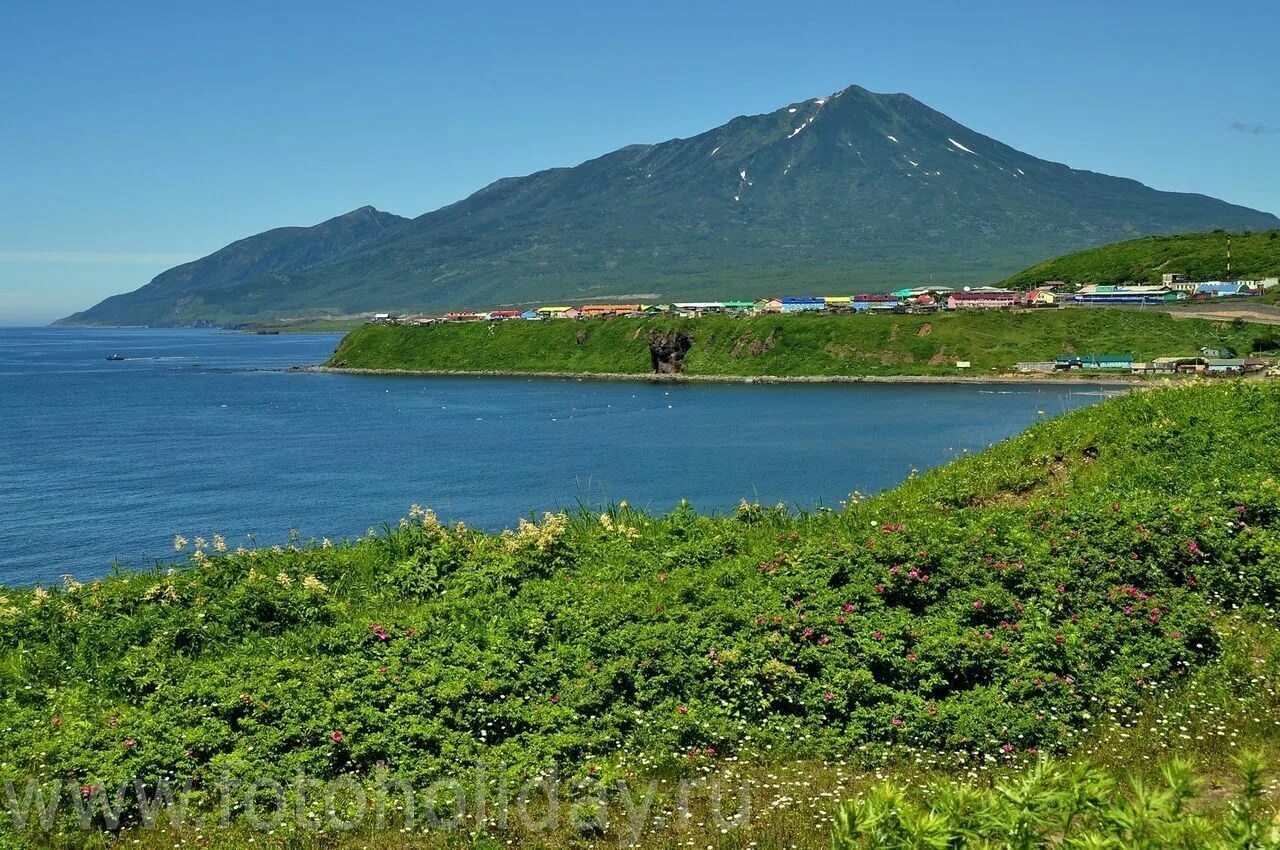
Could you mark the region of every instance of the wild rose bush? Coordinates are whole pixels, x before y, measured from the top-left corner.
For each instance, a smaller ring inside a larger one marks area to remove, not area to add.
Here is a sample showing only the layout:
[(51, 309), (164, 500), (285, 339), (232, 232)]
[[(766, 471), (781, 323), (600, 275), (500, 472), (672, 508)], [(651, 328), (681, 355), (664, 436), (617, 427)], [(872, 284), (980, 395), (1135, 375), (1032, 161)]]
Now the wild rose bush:
[(388, 771), (417, 783), (458, 774), (479, 763), (521, 779), (553, 768), (595, 778), (687, 771), (728, 755), (751, 761), (964, 750), (1007, 761), (1065, 750), (1101, 716), (1124, 718), (1150, 695), (1214, 660), (1221, 641), (1214, 625), (1225, 610), (1273, 604), (1280, 589), (1280, 389), (1232, 384), (1135, 394), (1038, 425), (1016, 439), (839, 510), (802, 514), (746, 504), (727, 517), (701, 516), (686, 504), (659, 518), (619, 504), (604, 513), (550, 514), (499, 536), (445, 524), (420, 507), (385, 532), (335, 546), (326, 541), (240, 551), (178, 539), (189, 563), (94, 582), (0, 593), (0, 698), (6, 720), (0, 779), (52, 778), (91, 786), (191, 775), (199, 787), (229, 774), (291, 780), (300, 770), (318, 778)]

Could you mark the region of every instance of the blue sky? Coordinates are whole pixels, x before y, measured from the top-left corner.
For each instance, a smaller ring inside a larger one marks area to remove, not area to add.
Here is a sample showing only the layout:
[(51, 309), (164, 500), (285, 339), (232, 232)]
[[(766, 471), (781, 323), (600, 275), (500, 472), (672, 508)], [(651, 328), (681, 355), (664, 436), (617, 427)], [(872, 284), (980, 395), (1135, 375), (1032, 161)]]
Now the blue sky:
[(45, 322), (140, 284), (172, 265), (273, 226), (314, 223), (367, 203), (410, 217), (456, 200), (498, 178), (581, 161), (624, 145), (695, 134), (725, 121), (858, 83), (876, 91), (905, 91), (964, 124), (1037, 156), (1140, 180), (1158, 188), (1202, 193), (1280, 213), (1280, 17), (1258, 2), (1017, 2), (865, 3), (859, 2), (615, 3), (377, 2), (61, 3), (0, 3), (0, 324)]

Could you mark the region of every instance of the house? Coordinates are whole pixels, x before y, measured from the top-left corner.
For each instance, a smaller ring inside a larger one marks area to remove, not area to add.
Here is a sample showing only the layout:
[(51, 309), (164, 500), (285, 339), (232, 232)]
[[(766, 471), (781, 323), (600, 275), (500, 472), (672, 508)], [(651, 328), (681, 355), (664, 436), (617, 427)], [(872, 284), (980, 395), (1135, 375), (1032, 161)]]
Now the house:
[(727, 312), (725, 302), (677, 302), (672, 305), (675, 311), (685, 316), (694, 317)]
[(1055, 371), (1056, 367), (1055, 361), (1025, 361), (1015, 363), (1014, 367), (1016, 371), (1026, 373), (1030, 372), (1039, 373), (1046, 373)]
[(1132, 372), (1134, 360), (1132, 354), (1087, 354), (1085, 355), (1068, 355), (1060, 356), (1055, 359), (1055, 370), (1083, 369)]
[(521, 320), (539, 320), (543, 318), (541, 314), (536, 310), (532, 309), (528, 309), (518, 315)]
[(782, 313), (782, 304), (781, 299), (775, 298), (767, 298), (760, 301), (756, 302), (756, 307), (760, 312), (769, 313)]
[(378, 323), (389, 323), (395, 320), (396, 317), (389, 313), (375, 313), (371, 322)]
[(1206, 364), (1206, 371), (1208, 374), (1223, 375), (1239, 375), (1244, 373), (1246, 366), (1246, 362), (1244, 359), (1232, 358), (1209, 358)]
[(826, 306), (824, 299), (816, 297), (784, 297), (781, 302), (781, 312), (785, 314), (820, 311), (825, 310)]
[(1013, 307), (1017, 304), (1018, 293), (1010, 290), (992, 289), (985, 288), (963, 292), (954, 292), (947, 297), (947, 310), (974, 309), (997, 309)]
[(858, 294), (853, 296), (852, 305), (855, 312), (887, 311), (896, 309), (901, 302), (897, 296), (889, 294), (870, 293), (872, 294)]
[(567, 306), (544, 306), (536, 309), (541, 317), (550, 319), (553, 318), (568, 318), (565, 314), (574, 308)]
[(1249, 296), (1257, 294), (1246, 282), (1223, 282), (1214, 281), (1197, 284), (1194, 293), (1194, 297), (1202, 298), (1207, 297), (1236, 297)]
[(1148, 371), (1159, 374), (1164, 373), (1190, 372), (1199, 371), (1203, 366), (1204, 362), (1203, 358), (1193, 357), (1164, 356), (1155, 358), (1150, 362)]
[(735, 314), (743, 315), (744, 314), (752, 314), (756, 312), (756, 302), (746, 301), (724, 301), (726, 311)]
[(582, 312), (579, 308), (571, 307), (562, 313), (562, 318), (569, 319), (576, 319), (582, 317)]
[(1124, 285), (1102, 284), (1087, 284), (1065, 299), (1073, 303), (1089, 305), (1132, 304), (1151, 304), (1175, 301), (1183, 297), (1183, 293), (1176, 292), (1163, 285), (1150, 285), (1128, 284)]
[(849, 296), (828, 296), (823, 298), (826, 311), (845, 312), (852, 310), (852, 298)]
[(1024, 303), (1030, 306), (1050, 306), (1054, 305), (1057, 297), (1051, 290), (1041, 288), (1028, 291), (1024, 297)]
[(1200, 354), (1207, 358), (1223, 359), (1232, 358), (1235, 352), (1229, 348), (1217, 347), (1211, 347), (1207, 346), (1200, 349)]
[(514, 319), (521, 317), (521, 311), (515, 310), (497, 310), (490, 311), (487, 315), (490, 320), (495, 321)]
[(1191, 280), (1188, 275), (1179, 273), (1164, 273), (1162, 276), (1162, 285), (1173, 291), (1187, 293), (1194, 293), (1197, 283)]
[(922, 294), (909, 299), (906, 306), (907, 312), (918, 313), (930, 313), (934, 312), (938, 309), (939, 305), (936, 299), (931, 294)]
[(642, 313), (647, 316), (660, 315), (672, 312), (672, 305), (668, 304), (656, 304), (643, 306)]
[(623, 315), (639, 312), (641, 308), (639, 304), (586, 304), (581, 309), (582, 315), (586, 317), (603, 317)]
[(453, 312), (445, 314), (444, 319), (450, 322), (469, 322), (482, 321), (487, 318), (486, 314), (473, 312)]

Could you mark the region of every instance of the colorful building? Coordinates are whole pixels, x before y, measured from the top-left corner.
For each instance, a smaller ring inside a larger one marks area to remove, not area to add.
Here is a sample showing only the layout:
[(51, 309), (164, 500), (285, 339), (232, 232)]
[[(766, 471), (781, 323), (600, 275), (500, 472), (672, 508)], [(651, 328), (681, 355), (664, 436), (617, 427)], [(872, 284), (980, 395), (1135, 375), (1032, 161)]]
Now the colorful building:
[(954, 292), (947, 297), (947, 310), (978, 309), (1000, 309), (1016, 306), (1018, 299), (1018, 293), (1008, 290), (984, 289), (965, 292)]
[(785, 314), (820, 311), (825, 309), (825, 300), (817, 297), (784, 297), (781, 301), (781, 312)]
[(851, 302), (852, 307), (855, 312), (884, 311), (890, 311), (896, 309), (901, 303), (898, 297), (892, 294), (873, 293), (869, 294), (858, 294), (853, 296)]

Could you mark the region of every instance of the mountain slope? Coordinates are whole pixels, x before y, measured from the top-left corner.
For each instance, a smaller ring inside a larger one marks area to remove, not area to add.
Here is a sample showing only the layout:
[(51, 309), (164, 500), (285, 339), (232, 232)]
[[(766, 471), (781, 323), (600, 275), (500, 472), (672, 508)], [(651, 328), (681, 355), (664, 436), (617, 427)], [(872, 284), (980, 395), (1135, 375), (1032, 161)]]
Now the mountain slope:
[[(153, 325), (184, 324), (199, 318), (207, 293), (267, 274), (284, 274), (302, 271), (345, 256), (362, 249), (406, 223), (407, 219), (366, 206), (310, 227), (282, 227), (237, 241), (208, 256), (167, 270), (136, 291), (111, 297), (92, 308), (60, 320), (61, 324)], [(241, 311), (253, 310), (252, 304), (245, 304)]]
[(622, 296), (682, 297), (878, 287), (926, 278), (960, 283), (994, 279), (1040, 258), (1129, 236), (1221, 227), (1252, 230), (1280, 226), (1277, 217), (1198, 195), (1159, 192), (1137, 183), (1040, 160), (973, 131), (904, 94), (876, 94), (855, 86), (828, 97), (798, 102), (763, 115), (741, 117), (692, 138), (624, 148), (586, 163), (498, 181), (458, 203), (421, 216), (360, 251), (311, 268), (254, 275), (201, 294), (200, 315), (189, 306), (178, 312), (186, 317), (238, 318), (306, 313), (420, 309)]
[(1060, 280), (1071, 284), (1139, 281), (1160, 282), (1164, 273), (1185, 274), (1196, 280), (1227, 279), (1227, 238), (1231, 240), (1231, 278), (1254, 279), (1280, 275), (1280, 229), (1257, 233), (1194, 233), (1137, 239), (1103, 246), (1063, 256), (1034, 265), (1008, 278), (1005, 283), (1012, 286), (1028, 287), (1049, 280)]

